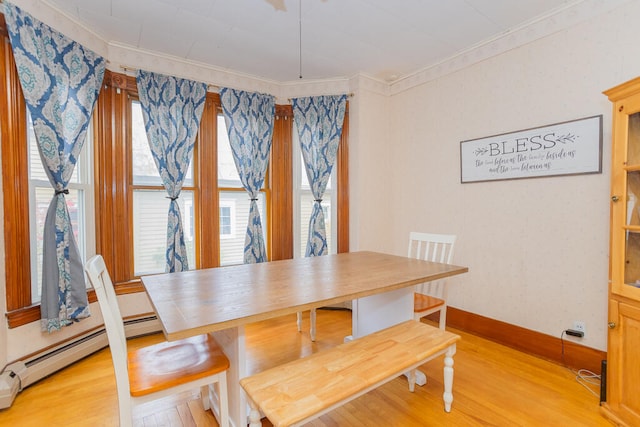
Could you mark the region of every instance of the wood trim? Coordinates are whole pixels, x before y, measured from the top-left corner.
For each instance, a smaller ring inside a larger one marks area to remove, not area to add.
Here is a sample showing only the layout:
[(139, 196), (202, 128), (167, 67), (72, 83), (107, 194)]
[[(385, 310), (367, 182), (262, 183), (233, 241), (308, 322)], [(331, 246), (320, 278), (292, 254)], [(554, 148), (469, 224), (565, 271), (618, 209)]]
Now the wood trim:
[[(102, 255), (109, 271), (114, 272), (115, 249), (111, 237), (113, 233), (113, 227), (111, 223), (115, 208), (111, 189), (113, 178), (113, 161), (110, 157), (114, 154), (112, 145), (114, 129), (111, 125), (113, 119), (110, 106), (113, 101), (114, 91), (105, 83), (97, 99), (93, 120), (94, 138), (94, 177), (96, 252)], [(106, 83), (110, 78), (112, 73), (106, 69), (104, 79)]]
[(122, 295), (142, 292), (146, 292), (142, 283), (140, 279), (136, 279), (126, 282), (122, 282), (117, 286), (116, 291), (116, 295)]
[(291, 105), (277, 105), (274, 125), (273, 138), (270, 161), (269, 186), (271, 193), (270, 235), (271, 255), (271, 260), (293, 259), (293, 182), (292, 178), (293, 172), (293, 161), (292, 157), (293, 149), (292, 137), (293, 119), (293, 113)]
[(6, 314), (7, 322), (9, 329), (17, 327), (33, 322), (39, 321), (41, 319), (40, 304), (35, 305), (11, 311)]
[(595, 373), (600, 373), (601, 367), (601, 361), (607, 358), (607, 352), (587, 347), (568, 340), (564, 338), (564, 358), (562, 353), (563, 343), (559, 336), (555, 337), (507, 323), (451, 307), (447, 307), (447, 326), (465, 331), (504, 345), (511, 348), (530, 354), (576, 369), (587, 369)]
[[(6, 286), (6, 302), (8, 311), (29, 307), (32, 303), (31, 284), (29, 221), (28, 151), (27, 140), (27, 110), (8, 36), (2, 38), (3, 44), (0, 50), (0, 81), (0, 115), (2, 162), (2, 189), (4, 200), (4, 237), (6, 270), (5, 274)], [(4, 15), (0, 24), (4, 28)]]
[(200, 250), (200, 268), (208, 268), (220, 266), (219, 248), (220, 244), (219, 220), (218, 215), (211, 216), (211, 212), (219, 212), (219, 195), (217, 171), (218, 154), (217, 149), (217, 116), (221, 105), (219, 94), (207, 93), (204, 110), (198, 135), (200, 181), (199, 183), (200, 189), (206, 181), (211, 191), (197, 191), (199, 198), (199, 213), (196, 217), (196, 226), (200, 227), (201, 232), (198, 243)]
[[(40, 304), (30, 305), (30, 306), (21, 308), (11, 311), (6, 314), (8, 326), (10, 329), (28, 324), (29, 323), (36, 322), (41, 319), (41, 315)], [(92, 303), (97, 301), (94, 290), (88, 290), (88, 302)]]
[(337, 253), (349, 252), (349, 177), (348, 172), (349, 166), (349, 152), (348, 148), (349, 132), (349, 123), (348, 102), (345, 114), (343, 128), (338, 150), (337, 169), (337, 175), (338, 177), (336, 186), (337, 188), (338, 217), (337, 222)]
[[(11, 311), (6, 314), (8, 326), (10, 329), (28, 324), (29, 323), (39, 321), (41, 318), (40, 305), (38, 304)], [(145, 292), (144, 287), (139, 279), (119, 284), (116, 289), (116, 294), (120, 295)], [(97, 302), (97, 298), (94, 289), (88, 289), (87, 294), (89, 303), (93, 303)]]
[(131, 126), (128, 113), (130, 108), (129, 95), (131, 89), (135, 89), (135, 78), (114, 73), (106, 70), (104, 85), (99, 97), (96, 111), (94, 140), (95, 150), (96, 219), (96, 251), (102, 255), (117, 289), (120, 283), (126, 283), (133, 278), (133, 260), (132, 225), (128, 214), (130, 210), (129, 179), (128, 175), (130, 158), (126, 142), (131, 130)]

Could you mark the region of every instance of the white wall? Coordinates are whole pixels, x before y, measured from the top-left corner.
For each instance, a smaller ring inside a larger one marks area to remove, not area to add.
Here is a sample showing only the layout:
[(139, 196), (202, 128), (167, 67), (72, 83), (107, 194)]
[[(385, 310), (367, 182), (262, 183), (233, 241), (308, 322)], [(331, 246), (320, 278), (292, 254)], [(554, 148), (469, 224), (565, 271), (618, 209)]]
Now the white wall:
[[(640, 74), (640, 54), (633, 41), (640, 40), (640, 2), (634, 1), (595, 19), (395, 95), (391, 98), (392, 133), (396, 140), (390, 167), (391, 189), (387, 199), (394, 207), (393, 219), (380, 234), (375, 244), (393, 240), (392, 252), (405, 254), (408, 231), (415, 230), (457, 234), (459, 239), (455, 261), (470, 268), (469, 274), (452, 280), (451, 306), (558, 337), (575, 319), (586, 322), (587, 335), (580, 343), (599, 349), (606, 349), (611, 107), (602, 91)], [(465, 184), (460, 183), (459, 149), (461, 141), (600, 114), (604, 116), (603, 170), (601, 174)]]
[(350, 251), (361, 250), (389, 251), (388, 242), (379, 238), (380, 234), (384, 235), (392, 219), (386, 197), (391, 189), (388, 177), (391, 149), (394, 144), (391, 134), (388, 105), (389, 101), (384, 89), (366, 77), (359, 76), (353, 81), (352, 88), (356, 94), (349, 102), (349, 182), (350, 222)]

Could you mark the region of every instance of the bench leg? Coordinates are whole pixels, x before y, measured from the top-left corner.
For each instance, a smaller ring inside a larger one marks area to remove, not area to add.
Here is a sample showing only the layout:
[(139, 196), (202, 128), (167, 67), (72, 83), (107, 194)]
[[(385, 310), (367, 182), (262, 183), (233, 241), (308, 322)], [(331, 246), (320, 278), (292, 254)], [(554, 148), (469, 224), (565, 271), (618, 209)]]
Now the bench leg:
[(416, 375), (417, 371), (416, 369), (412, 369), (406, 374), (408, 379), (409, 389), (410, 392), (414, 392), (415, 388), (416, 380)]
[(249, 398), (247, 398), (248, 402), (250, 406), (249, 422), (249, 427), (262, 427), (260, 412), (260, 411), (257, 405)]
[(456, 345), (454, 344), (447, 349), (444, 361), (444, 391), (443, 398), (446, 412), (450, 412), (453, 399), (452, 389), (453, 381), (453, 376), (454, 372), (453, 365), (454, 364), (453, 357), (456, 351)]
[[(425, 374), (421, 371), (416, 369), (415, 372), (415, 384), (419, 386), (424, 386), (427, 382), (427, 378)], [(404, 374), (407, 378), (409, 381), (409, 372), (405, 372)]]

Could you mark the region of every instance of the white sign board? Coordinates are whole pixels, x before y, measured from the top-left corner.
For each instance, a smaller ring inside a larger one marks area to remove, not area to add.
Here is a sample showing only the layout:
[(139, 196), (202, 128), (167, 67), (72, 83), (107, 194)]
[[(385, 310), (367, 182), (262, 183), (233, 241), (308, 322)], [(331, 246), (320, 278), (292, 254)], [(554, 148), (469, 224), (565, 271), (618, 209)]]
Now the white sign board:
[(600, 115), (552, 125), (460, 142), (461, 168), (461, 183), (498, 180), (592, 173), (601, 173), (602, 135), (602, 115)]

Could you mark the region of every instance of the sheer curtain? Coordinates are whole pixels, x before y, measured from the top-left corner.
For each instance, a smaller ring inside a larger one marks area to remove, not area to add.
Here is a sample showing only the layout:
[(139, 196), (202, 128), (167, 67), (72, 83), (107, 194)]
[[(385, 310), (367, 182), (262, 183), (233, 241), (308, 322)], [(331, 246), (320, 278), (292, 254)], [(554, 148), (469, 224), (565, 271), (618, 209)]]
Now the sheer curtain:
[(185, 176), (192, 158), (193, 148), (204, 108), (207, 84), (139, 70), (136, 77), (139, 97), (149, 145), (161, 178), (170, 200), (167, 227), (166, 272), (184, 271), (189, 269), (180, 208), (178, 202)]
[(82, 261), (74, 236), (65, 197), (69, 192), (67, 187), (73, 173), (77, 159), (84, 145), (89, 121), (104, 77), (105, 59), (49, 27), (5, 0), (5, 17), (24, 96), (32, 119), (39, 152), (46, 173), (55, 193), (48, 209), (44, 227), (43, 248), (43, 269), (41, 311), (41, 326), (44, 331), (52, 332), (90, 315), (89, 310)]
[(270, 95), (248, 92), (225, 88), (221, 88), (220, 96), (234, 159), (242, 184), (248, 193), (251, 203), (244, 250), (244, 263), (259, 263), (267, 260), (262, 224), (257, 202), (258, 193), (263, 185), (267, 169), (271, 145), (275, 112), (275, 98)]
[(305, 256), (319, 256), (328, 253), (324, 212), (322, 208), (322, 198), (332, 171), (336, 158), (344, 120), (346, 101), (346, 95), (338, 95), (336, 96), (323, 96), (300, 98), (293, 99), (293, 110), (295, 123), (298, 130), (302, 154), (306, 172), (314, 199), (314, 203), (309, 225), (309, 232)]

